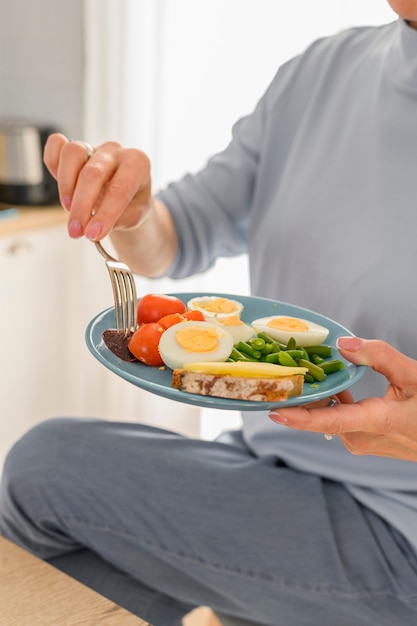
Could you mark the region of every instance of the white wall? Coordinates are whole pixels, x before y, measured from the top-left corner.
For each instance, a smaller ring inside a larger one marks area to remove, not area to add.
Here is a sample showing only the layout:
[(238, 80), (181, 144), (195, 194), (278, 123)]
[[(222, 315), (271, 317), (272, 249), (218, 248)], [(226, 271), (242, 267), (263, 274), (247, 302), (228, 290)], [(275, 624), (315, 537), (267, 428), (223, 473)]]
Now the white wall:
[(42, 123), (54, 124), (71, 136), (77, 137), (81, 136), (82, 120), (82, 88), (84, 53), (83, 46), (82, 0), (0, 0), (0, 118), (18, 117)]

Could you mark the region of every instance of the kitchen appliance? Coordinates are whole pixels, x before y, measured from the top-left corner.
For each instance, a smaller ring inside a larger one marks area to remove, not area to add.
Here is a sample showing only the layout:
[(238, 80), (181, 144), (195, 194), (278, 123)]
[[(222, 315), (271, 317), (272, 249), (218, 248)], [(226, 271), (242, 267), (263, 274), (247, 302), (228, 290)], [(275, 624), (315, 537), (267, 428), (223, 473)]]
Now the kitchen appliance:
[(43, 205), (54, 204), (58, 202), (58, 188), (55, 180), (48, 171), (43, 162), (43, 150), (48, 136), (54, 132), (59, 132), (55, 128), (22, 121), (0, 121), (0, 202), (7, 204), (28, 205)]

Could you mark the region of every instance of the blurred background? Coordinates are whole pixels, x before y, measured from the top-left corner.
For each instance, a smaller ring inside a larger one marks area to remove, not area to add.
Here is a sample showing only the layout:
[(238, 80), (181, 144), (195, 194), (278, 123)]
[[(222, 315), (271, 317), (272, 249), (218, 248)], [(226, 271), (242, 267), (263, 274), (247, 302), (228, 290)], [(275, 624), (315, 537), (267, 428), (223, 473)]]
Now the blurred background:
[[(386, 23), (396, 18), (385, 0), (226, 0), (25, 0), (0, 0), (0, 120), (27, 120), (38, 125), (52, 125), (73, 139), (83, 139), (94, 145), (109, 139), (145, 150), (152, 159), (154, 188), (202, 166), (208, 157), (228, 144), (232, 123), (251, 111), (281, 64), (306, 48), (313, 40), (354, 25)], [(152, 396), (113, 375), (93, 359), (85, 346), (84, 331), (91, 318), (112, 304), (110, 285), (103, 261), (89, 242), (68, 240), (64, 217), (58, 225), (42, 227), (40, 223), (21, 232), (0, 219), (0, 314), (1, 370), (0, 467), (6, 450), (31, 425), (50, 416), (67, 414), (142, 421), (171, 428), (188, 434), (211, 438), (224, 428), (239, 424), (239, 414), (198, 409)], [(182, 281), (138, 279), (138, 292), (213, 291), (248, 294), (245, 256), (221, 261), (205, 275)]]

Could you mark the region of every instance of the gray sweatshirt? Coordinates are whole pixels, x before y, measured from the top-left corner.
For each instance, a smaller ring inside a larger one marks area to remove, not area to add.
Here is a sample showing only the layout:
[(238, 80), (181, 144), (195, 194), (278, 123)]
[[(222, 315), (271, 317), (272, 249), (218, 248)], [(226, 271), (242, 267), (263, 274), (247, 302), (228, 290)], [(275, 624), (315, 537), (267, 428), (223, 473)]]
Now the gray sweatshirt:
[[(202, 171), (172, 184), (158, 194), (173, 214), (179, 238), (179, 251), (169, 274), (178, 279), (212, 267), (217, 257), (249, 253), (252, 294), (276, 299), (317, 311), (347, 327), (358, 336), (383, 339), (417, 360), (417, 255), (417, 32), (401, 20), (384, 26), (355, 28), (315, 42), (302, 54), (282, 66), (252, 114), (235, 123), (232, 140), (225, 150), (211, 159)], [(243, 415), (243, 434), (248, 446), (258, 455), (276, 455), (292, 468), (343, 482), (349, 491), (405, 535), (417, 551), (417, 464), (375, 457), (356, 457), (347, 452), (339, 440), (325, 441), (322, 435), (295, 431), (271, 422), (265, 413), (248, 412)], [(352, 390), (357, 399), (385, 394), (386, 380), (370, 370)]]

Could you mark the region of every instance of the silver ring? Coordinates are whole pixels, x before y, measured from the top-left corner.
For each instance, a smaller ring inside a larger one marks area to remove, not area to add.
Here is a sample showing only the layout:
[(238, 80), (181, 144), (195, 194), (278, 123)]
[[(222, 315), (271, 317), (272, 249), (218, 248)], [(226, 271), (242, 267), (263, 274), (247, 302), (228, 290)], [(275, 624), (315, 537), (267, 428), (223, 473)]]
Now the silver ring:
[(81, 145), (86, 149), (87, 153), (87, 160), (88, 160), (93, 156), (94, 152), (94, 148), (87, 142), (80, 140), (70, 140), (71, 142), (76, 143)]
[[(329, 408), (333, 407), (337, 404), (337, 400), (335, 398), (331, 398), (328, 403), (327, 406)], [(327, 441), (331, 441), (334, 437), (336, 435), (332, 434), (327, 434), (326, 432), (323, 436)]]

